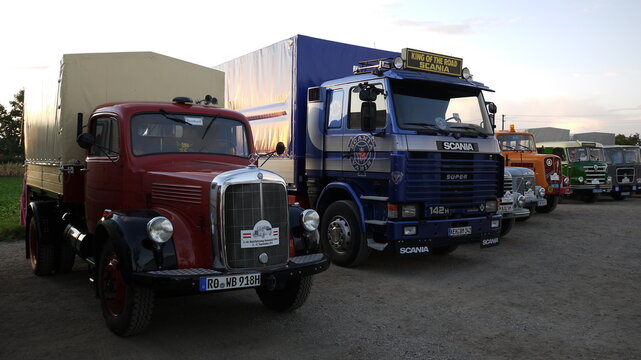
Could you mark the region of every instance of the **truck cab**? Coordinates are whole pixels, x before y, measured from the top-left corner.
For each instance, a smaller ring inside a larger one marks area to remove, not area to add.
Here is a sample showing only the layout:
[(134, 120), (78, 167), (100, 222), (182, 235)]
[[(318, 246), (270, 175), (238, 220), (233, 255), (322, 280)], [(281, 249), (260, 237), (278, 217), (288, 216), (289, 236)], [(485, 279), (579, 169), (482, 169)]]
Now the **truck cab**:
[[(307, 188), (310, 201), (322, 213), (321, 238), (330, 256), (338, 263), (348, 264), (366, 250), (354, 248), (358, 241), (374, 249), (390, 249), (400, 255), (426, 252), (449, 253), (462, 243), (476, 241), (486, 244), (497, 244), (500, 221), (496, 203), (501, 196), (502, 163), (483, 91), (490, 91), (485, 85), (464, 78), (417, 71), (404, 66), (393, 68), (392, 61), (361, 62), (355, 69), (355, 75), (325, 82), (319, 87), (309, 89), (306, 159)], [(411, 65), (412, 53), (407, 55), (401, 64)]]
[(614, 145), (606, 145), (604, 148), (606, 161), (608, 165), (608, 175), (612, 178), (613, 186), (612, 190), (610, 194), (616, 200), (622, 200), (636, 192), (641, 186), (641, 159), (638, 146)]
[(556, 207), (561, 196), (571, 193), (569, 178), (563, 175), (560, 156), (550, 154), (538, 154), (536, 144), (533, 134), (526, 132), (520, 132), (515, 130), (514, 125), (511, 125), (509, 131), (504, 130), (496, 131), (495, 135), (501, 148), (501, 152), (505, 159), (506, 166), (521, 167), (529, 168), (534, 171), (536, 178), (536, 184), (544, 189), (545, 193), (545, 201), (536, 206), (536, 211), (544, 213), (553, 211)]
[(569, 177), (573, 196), (586, 202), (595, 202), (599, 194), (611, 192), (612, 186), (612, 177), (608, 175), (607, 164), (605, 161), (605, 154), (602, 146), (599, 142), (578, 141), (546, 142), (539, 143), (539, 153), (546, 154), (554, 154), (561, 158), (564, 176)]
[(290, 311), (304, 305), (311, 288), (311, 276), (328, 269), (330, 259), (319, 250), (318, 213), (288, 202), (287, 184), (281, 176), (256, 166), (256, 155), (250, 126), (244, 115), (216, 106), (217, 99), (209, 94), (197, 102), (188, 97), (164, 98), (178, 90), (191, 94), (212, 88), (219, 97), (223, 91), (223, 72), (153, 53), (114, 53), (110, 54), (66, 54), (47, 85), (29, 88), (25, 102), (25, 129), (26, 167), (23, 210), (26, 219), (25, 254), (35, 275), (41, 276), (71, 272), (77, 255), (86, 262), (107, 327), (118, 336), (129, 336), (144, 331), (150, 320), (155, 296), (214, 293), (229, 290), (253, 288), (265, 307), (281, 312)]

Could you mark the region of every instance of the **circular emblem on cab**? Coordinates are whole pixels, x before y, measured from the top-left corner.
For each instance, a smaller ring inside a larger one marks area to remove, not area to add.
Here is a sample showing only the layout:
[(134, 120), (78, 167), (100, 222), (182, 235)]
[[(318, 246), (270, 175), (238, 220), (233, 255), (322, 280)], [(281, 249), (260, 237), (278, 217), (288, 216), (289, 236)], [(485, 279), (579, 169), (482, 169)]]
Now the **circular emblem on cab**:
[(263, 175), (260, 171), (257, 175), (257, 178), (262, 180), (263, 179)]
[(351, 154), (351, 164), (358, 173), (360, 175), (364, 175), (365, 171), (371, 166), (376, 156), (375, 149), (376, 145), (374, 141), (373, 137), (365, 135), (357, 135), (349, 139), (348, 147)]
[(595, 163), (593, 167), (595, 171), (598, 171), (598, 165), (596, 164)]

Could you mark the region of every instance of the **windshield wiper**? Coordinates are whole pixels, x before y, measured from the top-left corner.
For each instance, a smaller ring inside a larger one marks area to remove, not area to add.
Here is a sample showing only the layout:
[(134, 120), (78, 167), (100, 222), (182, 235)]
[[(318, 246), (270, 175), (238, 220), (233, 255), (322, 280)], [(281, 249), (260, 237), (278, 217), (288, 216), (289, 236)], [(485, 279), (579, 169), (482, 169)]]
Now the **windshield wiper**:
[(213, 116), (210, 122), (207, 126), (201, 138), (201, 141), (205, 137), (207, 133), (214, 121), (218, 118), (219, 114), (215, 114), (217, 115)]
[(175, 117), (170, 114), (165, 110), (164, 109), (160, 109), (159, 111), (161, 115), (162, 115), (166, 118), (175, 122), (181, 123), (184, 124), (192, 125), (192, 124), (182, 119)]
[(486, 138), (489, 136), (480, 130), (468, 125), (464, 125), (462, 124), (460, 125), (453, 125), (448, 128), (451, 129), (458, 129), (471, 130), (484, 138)]
[(431, 129), (436, 130), (437, 135), (439, 133), (446, 135), (447, 133), (445, 130), (440, 128), (433, 124), (424, 123), (412, 122), (410, 123), (404, 123), (404, 125), (408, 125), (421, 126), (427, 129)]

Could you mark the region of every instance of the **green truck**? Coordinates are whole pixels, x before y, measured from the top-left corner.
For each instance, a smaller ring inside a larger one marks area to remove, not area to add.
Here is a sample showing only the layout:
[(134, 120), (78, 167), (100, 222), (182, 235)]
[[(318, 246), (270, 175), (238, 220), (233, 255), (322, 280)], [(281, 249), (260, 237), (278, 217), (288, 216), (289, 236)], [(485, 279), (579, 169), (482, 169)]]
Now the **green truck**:
[(553, 154), (561, 157), (563, 174), (570, 178), (570, 184), (572, 191), (572, 197), (587, 202), (595, 202), (599, 194), (608, 193), (612, 190), (612, 177), (608, 175), (608, 166), (605, 160), (605, 156), (603, 147), (600, 143), (585, 141), (563, 141), (559, 142), (541, 142), (537, 152), (545, 154)]

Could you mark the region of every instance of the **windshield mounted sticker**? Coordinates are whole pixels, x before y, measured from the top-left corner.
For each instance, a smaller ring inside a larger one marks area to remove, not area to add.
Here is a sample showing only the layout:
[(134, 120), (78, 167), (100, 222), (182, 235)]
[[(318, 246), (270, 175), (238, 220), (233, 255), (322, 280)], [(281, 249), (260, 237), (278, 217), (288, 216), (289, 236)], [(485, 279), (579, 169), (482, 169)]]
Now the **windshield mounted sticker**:
[(348, 144), (349, 152), (351, 156), (351, 164), (358, 173), (359, 176), (363, 176), (370, 167), (375, 159), (376, 155), (375, 150), (376, 145), (372, 136), (364, 135), (356, 135), (358, 136), (351, 137)]

